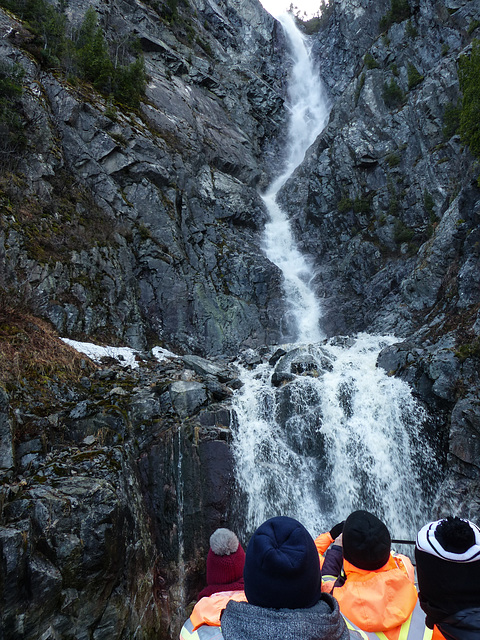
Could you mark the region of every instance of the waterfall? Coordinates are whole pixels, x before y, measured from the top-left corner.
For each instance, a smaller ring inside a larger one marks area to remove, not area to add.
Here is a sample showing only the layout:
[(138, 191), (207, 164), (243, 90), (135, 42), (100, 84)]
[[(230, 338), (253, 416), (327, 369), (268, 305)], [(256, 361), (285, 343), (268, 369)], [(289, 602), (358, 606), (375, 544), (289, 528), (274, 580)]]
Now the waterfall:
[(320, 305), (311, 286), (313, 271), (311, 262), (297, 250), (288, 218), (277, 203), (277, 194), (303, 160), (306, 152), (325, 125), (329, 114), (329, 104), (320, 79), (316, 73), (306, 39), (297, 29), (293, 19), (288, 13), (278, 18), (290, 42), (293, 61), (289, 91), (289, 110), (290, 116), (285, 169), (275, 180), (263, 196), (270, 218), (264, 229), (264, 250), (267, 257), (282, 270), (284, 278), (284, 289), (291, 316), (291, 322), (287, 318), (287, 326), (293, 323), (299, 342), (318, 342), (322, 336), (319, 325), (321, 314)]
[(251, 531), (272, 515), (289, 515), (301, 521), (312, 534), (323, 532), (358, 508), (370, 510), (386, 522), (395, 538), (411, 539), (425, 519), (426, 488), (422, 478), (427, 467), (434, 474), (435, 465), (431, 450), (420, 435), (426, 416), (424, 410), (416, 403), (407, 384), (375, 366), (380, 349), (397, 341), (395, 337), (361, 334), (352, 339), (333, 339), (317, 344), (294, 346), (284, 357), (288, 364), (303, 365), (303, 373), (279, 388), (271, 384), (273, 367), (268, 361), (251, 370), (243, 369), (244, 389), (237, 395), (235, 409), (237, 424), (234, 445), (237, 479), (248, 498), (245, 516), (245, 531)]
[(370, 510), (385, 521), (393, 537), (411, 539), (428, 518), (428, 486), (423, 480), (426, 471), (435, 472), (434, 456), (422, 436), (426, 415), (413, 397), (407, 384), (376, 367), (377, 356), (382, 348), (398, 341), (394, 336), (372, 336), (364, 334), (348, 338), (325, 340), (321, 330), (321, 306), (311, 284), (314, 273), (311, 262), (296, 249), (288, 218), (276, 201), (278, 192), (286, 183), (325, 124), (328, 116), (328, 104), (321, 83), (314, 70), (306, 40), (297, 30), (291, 17), (286, 15), (279, 18), (289, 41), (294, 62), (290, 82), (290, 123), (285, 169), (263, 196), (270, 216), (264, 232), (264, 252), (283, 272), (285, 297), (296, 329), (296, 343), (283, 346), (279, 356), (272, 346), (265, 362), (252, 369), (242, 368), (243, 387), (234, 397), (233, 449), (237, 481), (243, 498), (241, 531), (246, 537), (266, 519), (275, 515), (289, 515), (301, 521), (314, 536), (325, 531), (357, 508)]

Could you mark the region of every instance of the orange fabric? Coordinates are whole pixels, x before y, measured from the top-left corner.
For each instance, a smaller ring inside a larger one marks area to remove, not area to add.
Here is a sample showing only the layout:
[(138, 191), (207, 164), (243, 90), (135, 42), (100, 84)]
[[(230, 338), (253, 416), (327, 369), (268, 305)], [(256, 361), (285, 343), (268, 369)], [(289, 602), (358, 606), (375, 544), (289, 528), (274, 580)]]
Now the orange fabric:
[(320, 567), (324, 566), (323, 565), (324, 559), (323, 555), (331, 544), (333, 543), (333, 539), (329, 532), (319, 535), (315, 540), (315, 545), (317, 549), (319, 555)]
[(445, 638), (441, 632), (439, 630), (436, 625), (434, 625), (433, 634), (431, 640), (445, 640)]
[(413, 582), (414, 570), (408, 557), (391, 555), (388, 562), (381, 568), (375, 571), (360, 570), (344, 559), (344, 570), (347, 577), (345, 584), (341, 587), (336, 587), (332, 592), (339, 604), (341, 612), (355, 624), (363, 630), (369, 632), (383, 632), (389, 640), (397, 640), (400, 632), (400, 627), (411, 615), (418, 599), (417, 592)]
[(220, 626), (220, 616), (222, 612), (229, 600), (243, 601), (247, 601), (244, 591), (228, 591), (201, 598), (196, 604), (189, 619), (194, 627), (194, 631), (204, 624), (210, 626)]

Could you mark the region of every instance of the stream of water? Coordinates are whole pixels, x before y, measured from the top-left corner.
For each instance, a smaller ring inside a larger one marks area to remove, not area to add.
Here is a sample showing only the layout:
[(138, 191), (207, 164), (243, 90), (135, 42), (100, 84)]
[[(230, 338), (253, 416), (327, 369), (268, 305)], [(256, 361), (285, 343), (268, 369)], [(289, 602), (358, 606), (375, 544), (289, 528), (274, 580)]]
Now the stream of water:
[(412, 396), (408, 385), (376, 367), (377, 356), (383, 347), (398, 341), (394, 336), (375, 336), (364, 334), (348, 338), (325, 340), (321, 327), (321, 304), (311, 285), (314, 273), (311, 261), (298, 251), (287, 216), (277, 202), (277, 195), (303, 159), (307, 150), (326, 124), (330, 106), (311, 58), (307, 39), (300, 34), (290, 15), (279, 18), (291, 47), (292, 66), (289, 94), (290, 123), (285, 169), (263, 196), (269, 215), (264, 235), (264, 250), (268, 258), (280, 268), (284, 276), (284, 288), (289, 317), (286, 322), (295, 325), (297, 338), (294, 344), (282, 345), (287, 358), (309, 363), (287, 384), (277, 386), (271, 383), (276, 364), (264, 363), (252, 369), (244, 368), (242, 374), (243, 387), (234, 398), (236, 421), (233, 446), (238, 486), (245, 498), (244, 535), (248, 535), (266, 519), (275, 515), (289, 515), (301, 521), (314, 536), (329, 529), (353, 510), (361, 508), (372, 511), (386, 522), (393, 537), (412, 539), (428, 517), (428, 496), (422, 481), (422, 472), (434, 465), (431, 451), (421, 436), (425, 413)]
[[(289, 108), (290, 118), (287, 142), (287, 155), (284, 170), (273, 182), (263, 197), (266, 206), (269, 213), (269, 219), (264, 230), (264, 250), (267, 257), (280, 268), (283, 274), (285, 295), (291, 319), (296, 327), (299, 342), (317, 342), (323, 337), (320, 326), (321, 307), (311, 286), (313, 275), (312, 262), (297, 249), (288, 218), (277, 203), (277, 194), (303, 160), (306, 152), (324, 127), (328, 119), (330, 106), (322, 82), (315, 69), (306, 40), (295, 26), (293, 18), (288, 14), (278, 17), (290, 42), (292, 55), (292, 68), (289, 86)], [(285, 324), (291, 325), (290, 317)]]

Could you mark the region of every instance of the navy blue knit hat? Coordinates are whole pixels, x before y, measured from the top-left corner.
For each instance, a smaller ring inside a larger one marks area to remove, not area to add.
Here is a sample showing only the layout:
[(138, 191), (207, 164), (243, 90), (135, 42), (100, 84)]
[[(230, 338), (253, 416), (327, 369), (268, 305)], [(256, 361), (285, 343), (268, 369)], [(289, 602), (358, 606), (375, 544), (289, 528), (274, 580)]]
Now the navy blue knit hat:
[(247, 547), (244, 571), (245, 593), (249, 603), (260, 607), (277, 609), (282, 608), (294, 609), (311, 607), (317, 603), (321, 596), (321, 573), (318, 553), (312, 537), (301, 523), (290, 517), (279, 516), (267, 520), (255, 531)]

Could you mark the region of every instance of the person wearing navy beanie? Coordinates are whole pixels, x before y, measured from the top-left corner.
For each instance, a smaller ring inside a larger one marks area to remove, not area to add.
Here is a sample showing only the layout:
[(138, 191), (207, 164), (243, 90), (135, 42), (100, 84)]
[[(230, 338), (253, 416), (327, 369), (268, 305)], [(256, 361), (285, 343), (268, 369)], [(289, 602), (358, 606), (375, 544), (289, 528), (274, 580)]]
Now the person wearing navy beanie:
[(224, 640), (280, 640), (348, 640), (350, 636), (335, 599), (321, 592), (321, 572), (318, 554), (313, 538), (301, 523), (291, 517), (279, 516), (265, 521), (254, 533), (247, 547), (244, 571), (244, 583), (247, 602), (229, 601), (221, 617), (221, 630)]
[(317, 552), (313, 540), (305, 527), (295, 520), (285, 517), (277, 517), (269, 520), (259, 527), (249, 542), (244, 569), (245, 592), (249, 603), (262, 607), (298, 609), (310, 607), (317, 603), (321, 595), (321, 575)]

